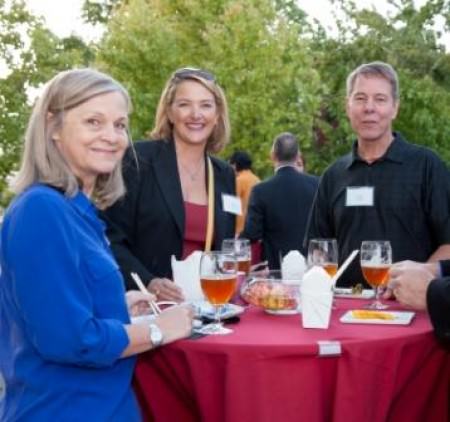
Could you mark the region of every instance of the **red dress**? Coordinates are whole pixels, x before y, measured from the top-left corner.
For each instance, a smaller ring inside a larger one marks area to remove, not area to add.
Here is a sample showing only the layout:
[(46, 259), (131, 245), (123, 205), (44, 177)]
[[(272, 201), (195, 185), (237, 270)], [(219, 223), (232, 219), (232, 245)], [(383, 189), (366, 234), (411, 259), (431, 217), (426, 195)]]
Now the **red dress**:
[(185, 217), (185, 228), (182, 259), (184, 259), (194, 251), (198, 250), (203, 251), (205, 244), (208, 215), (208, 205), (200, 205), (184, 201)]

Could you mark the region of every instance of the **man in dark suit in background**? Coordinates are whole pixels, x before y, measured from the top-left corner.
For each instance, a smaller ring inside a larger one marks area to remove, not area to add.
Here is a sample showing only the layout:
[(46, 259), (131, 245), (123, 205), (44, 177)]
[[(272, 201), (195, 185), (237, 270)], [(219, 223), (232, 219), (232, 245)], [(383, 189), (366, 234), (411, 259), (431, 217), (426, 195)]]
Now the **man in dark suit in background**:
[(318, 178), (313, 176), (302, 173), (303, 165), (297, 138), (292, 133), (282, 133), (275, 138), (271, 152), (271, 156), (275, 169), (275, 175), (255, 186), (250, 196), (248, 212), (244, 229), (240, 237), (248, 238), (252, 243), (261, 240), (263, 245), (263, 258), (268, 260), (270, 269), (280, 269), (280, 258), (292, 250), (298, 250), (305, 255), (303, 241), (309, 213), (318, 184)]

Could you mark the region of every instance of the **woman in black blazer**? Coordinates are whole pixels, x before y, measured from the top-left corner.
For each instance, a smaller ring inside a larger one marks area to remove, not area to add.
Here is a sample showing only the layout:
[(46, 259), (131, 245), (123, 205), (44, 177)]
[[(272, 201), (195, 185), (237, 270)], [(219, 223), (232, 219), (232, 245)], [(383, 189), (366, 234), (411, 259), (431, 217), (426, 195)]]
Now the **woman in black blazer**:
[[(135, 287), (129, 273), (136, 272), (147, 285), (149, 290), (163, 300), (183, 300), (182, 292), (171, 280), (171, 254), (178, 259), (184, 258), (194, 250), (204, 250), (208, 225), (212, 230), (212, 246), (219, 249), (223, 238), (234, 236), (235, 216), (225, 211), (223, 207), (223, 194), (235, 195), (235, 177), (232, 168), (223, 161), (209, 155), (220, 151), (229, 140), (229, 124), (226, 97), (212, 74), (203, 70), (186, 68), (177, 70), (168, 81), (160, 99), (156, 114), (155, 125), (151, 135), (154, 140), (137, 142), (129, 150), (124, 160), (123, 169), (127, 194), (104, 213), (108, 226), (108, 235), (128, 288)], [(214, 209), (208, 217), (208, 208)]]

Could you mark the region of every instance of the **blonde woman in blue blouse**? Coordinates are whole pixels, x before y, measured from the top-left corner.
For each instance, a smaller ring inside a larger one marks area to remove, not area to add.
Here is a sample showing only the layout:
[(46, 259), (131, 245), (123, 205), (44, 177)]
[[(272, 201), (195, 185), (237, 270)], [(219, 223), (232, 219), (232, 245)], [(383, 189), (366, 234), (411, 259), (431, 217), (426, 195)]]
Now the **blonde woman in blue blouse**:
[(127, 132), (130, 101), (126, 90), (109, 76), (90, 69), (61, 72), (49, 82), (33, 110), (26, 135), (22, 165), (15, 184), (17, 196), (6, 212), (1, 232), (0, 265), (0, 370), (5, 381), (5, 396), (0, 405), (0, 421), (53, 420), (140, 421), (139, 410), (130, 384), (135, 361), (133, 355), (187, 336), (191, 332), (192, 310), (184, 305), (163, 312), (150, 324), (130, 324), (129, 309), (139, 307), (153, 297), (135, 292), (125, 296), (122, 278), (104, 233), (105, 228), (96, 211), (108, 206), (124, 193), (120, 161), (129, 142)]

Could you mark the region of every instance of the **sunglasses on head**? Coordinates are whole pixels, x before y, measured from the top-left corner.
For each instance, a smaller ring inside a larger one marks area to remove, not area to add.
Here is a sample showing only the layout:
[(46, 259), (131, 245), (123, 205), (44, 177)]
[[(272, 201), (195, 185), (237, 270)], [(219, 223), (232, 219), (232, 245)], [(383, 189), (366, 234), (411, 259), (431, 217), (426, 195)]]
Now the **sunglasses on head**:
[(205, 70), (194, 68), (182, 68), (175, 71), (173, 76), (176, 77), (181, 78), (179, 79), (188, 78), (194, 76), (200, 77), (204, 79), (212, 82), (216, 82), (215, 77), (213, 74)]

